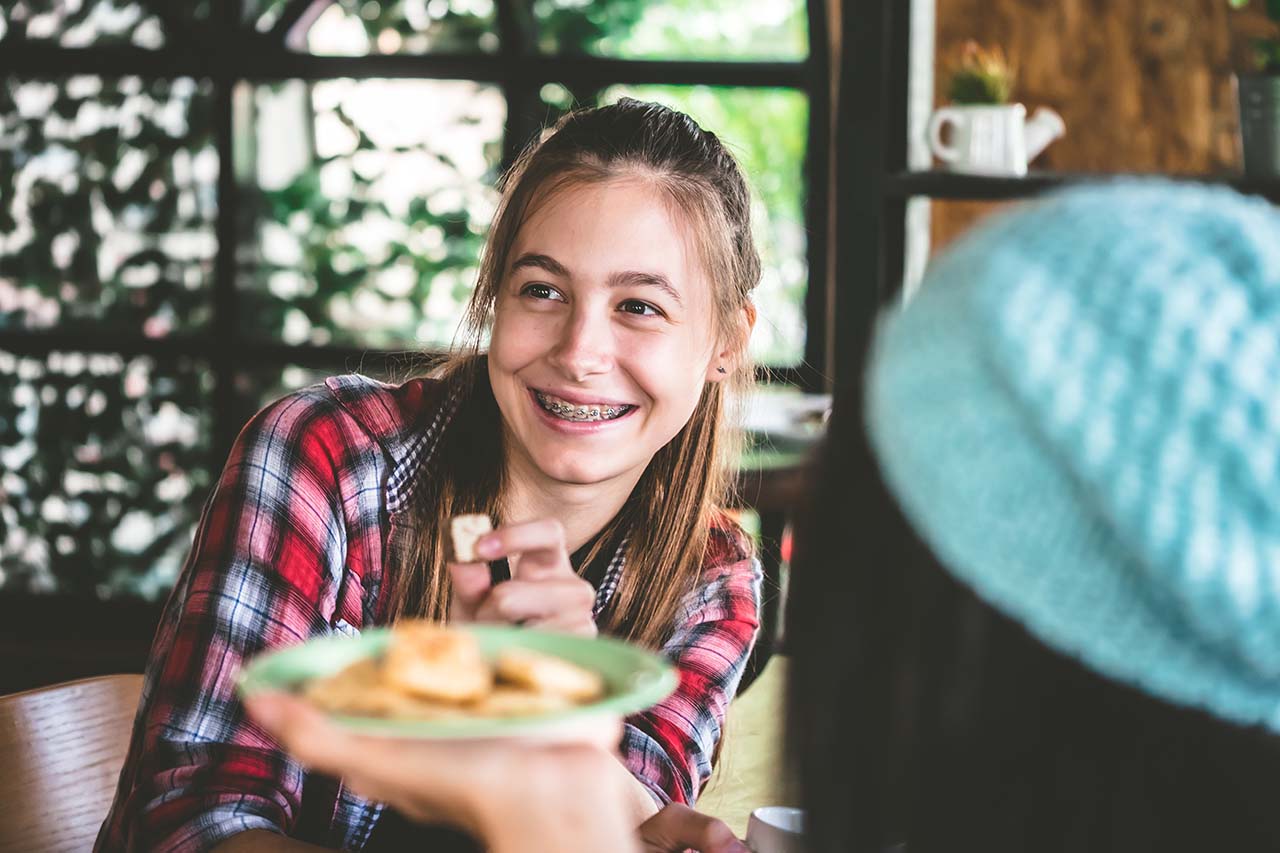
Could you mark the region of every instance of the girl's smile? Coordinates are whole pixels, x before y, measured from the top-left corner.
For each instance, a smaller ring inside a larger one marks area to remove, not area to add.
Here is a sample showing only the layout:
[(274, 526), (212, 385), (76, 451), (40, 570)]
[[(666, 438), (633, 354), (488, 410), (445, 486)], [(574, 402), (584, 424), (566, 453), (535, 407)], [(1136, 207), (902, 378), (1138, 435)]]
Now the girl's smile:
[(560, 425), (581, 427), (590, 426), (603, 426), (617, 423), (637, 410), (637, 405), (618, 402), (586, 399), (581, 395), (565, 392), (557, 394), (535, 389), (531, 389), (535, 404), (556, 423)]

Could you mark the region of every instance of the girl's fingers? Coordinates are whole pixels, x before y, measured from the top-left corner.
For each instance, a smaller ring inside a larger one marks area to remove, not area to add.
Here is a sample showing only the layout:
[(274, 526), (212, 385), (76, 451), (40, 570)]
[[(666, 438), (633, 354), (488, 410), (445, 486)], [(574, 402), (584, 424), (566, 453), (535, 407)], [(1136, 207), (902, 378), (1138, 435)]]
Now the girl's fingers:
[(513, 561), (513, 572), (522, 579), (574, 574), (568, 558), (564, 528), (558, 520), (547, 519), (503, 526), (481, 538), (476, 544), (477, 553), (488, 560), (517, 557), (519, 561)]
[(750, 853), (749, 849), (735, 836), (727, 824), (679, 804), (671, 804), (664, 808), (640, 826), (638, 832), (647, 853), (676, 853), (690, 848), (703, 853)]
[(586, 637), (594, 637), (598, 635), (598, 628), (594, 621), (589, 615), (585, 617), (560, 615), (553, 618), (528, 620), (523, 623), (527, 627)]
[(574, 576), (566, 579), (513, 580), (502, 583), (493, 588), (476, 610), (476, 621), (483, 621), (514, 623), (561, 619), (577, 624), (584, 620), (590, 620), (595, 600), (595, 592), (590, 583)]
[(452, 582), (452, 601), (450, 611), (450, 619), (454, 621), (474, 621), (476, 611), (492, 587), (492, 580), (488, 563), (449, 563), (448, 568)]

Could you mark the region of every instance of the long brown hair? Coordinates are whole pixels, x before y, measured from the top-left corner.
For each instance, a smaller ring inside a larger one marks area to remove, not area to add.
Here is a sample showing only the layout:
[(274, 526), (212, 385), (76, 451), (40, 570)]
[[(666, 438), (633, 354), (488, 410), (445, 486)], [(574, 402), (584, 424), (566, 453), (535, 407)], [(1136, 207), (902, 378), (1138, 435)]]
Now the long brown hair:
[[(506, 177), (464, 322), (464, 342), (434, 375), (442, 398), (454, 401), (457, 411), (416, 488), (411, 515), (412, 540), (406, 565), (396, 567), (390, 615), (447, 619), (449, 587), (444, 536), (451, 516), (469, 511), (501, 516), (504, 450), (500, 416), (489, 384), (482, 344), (517, 234), (537, 204), (564, 188), (625, 178), (644, 179), (664, 192), (695, 230), (699, 252), (713, 290), (718, 338), (740, 354), (745, 353), (751, 292), (760, 277), (760, 263), (751, 233), (749, 192), (736, 161), (715, 135), (702, 129), (686, 115), (659, 105), (624, 99), (613, 105), (570, 113), (520, 156)], [(730, 483), (726, 461), (735, 459), (734, 432), (726, 428), (730, 402), (741, 400), (749, 380), (750, 363), (739, 357), (722, 383), (707, 382), (691, 418), (674, 439), (656, 453), (622, 509), (596, 541), (595, 550), (626, 538), (626, 568), (600, 626), (654, 648), (668, 638), (684, 597), (696, 584), (704, 562), (714, 517), (729, 496)]]

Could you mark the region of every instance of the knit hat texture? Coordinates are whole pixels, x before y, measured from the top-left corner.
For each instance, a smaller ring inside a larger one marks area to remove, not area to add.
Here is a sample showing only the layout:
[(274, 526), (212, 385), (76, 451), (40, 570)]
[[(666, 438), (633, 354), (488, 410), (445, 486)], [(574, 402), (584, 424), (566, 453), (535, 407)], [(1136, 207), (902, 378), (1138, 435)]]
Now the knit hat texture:
[(885, 480), (915, 528), (949, 571), (1048, 645), (1111, 678), (1175, 703), (1198, 707), (1230, 720), (1280, 730), (1280, 214), (1267, 203), (1218, 186), (1127, 180), (1066, 190), (994, 218), (967, 236), (935, 263), (914, 299), (880, 318), (868, 371), (866, 422)]

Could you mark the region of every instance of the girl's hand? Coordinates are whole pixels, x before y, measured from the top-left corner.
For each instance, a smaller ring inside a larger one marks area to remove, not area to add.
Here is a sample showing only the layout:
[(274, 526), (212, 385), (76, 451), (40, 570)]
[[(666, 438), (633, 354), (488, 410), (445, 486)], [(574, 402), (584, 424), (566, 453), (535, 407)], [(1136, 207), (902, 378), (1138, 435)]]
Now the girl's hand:
[(493, 586), (487, 563), (450, 564), (453, 587), (450, 620), (462, 622), (503, 622), (590, 636), (596, 635), (597, 629), (592, 614), (596, 593), (589, 582), (578, 576), (570, 564), (563, 527), (558, 520), (549, 519), (503, 526), (482, 537), (476, 544), (477, 553), (486, 560), (507, 558), (512, 568), (512, 580)]
[(738, 839), (724, 822), (678, 804), (670, 804), (642, 824), (638, 831), (645, 853), (677, 853), (690, 849), (705, 853), (750, 853), (749, 848)]
[(278, 693), (253, 695), (244, 701), (250, 717), (307, 767), (344, 779), (361, 796), (390, 804), (412, 820), (452, 825), (468, 832), (496, 853), (589, 853), (636, 850), (634, 830), (612, 756), (622, 732), (617, 719), (586, 719), (572, 732), (573, 742), (542, 743), (516, 740), (430, 741), (361, 736), (331, 724), (321, 712), (294, 696)]

